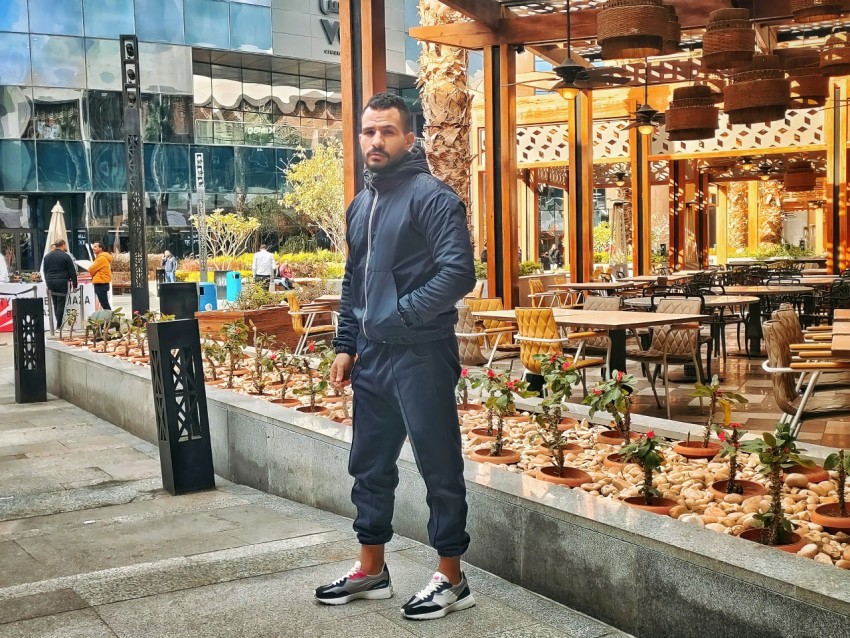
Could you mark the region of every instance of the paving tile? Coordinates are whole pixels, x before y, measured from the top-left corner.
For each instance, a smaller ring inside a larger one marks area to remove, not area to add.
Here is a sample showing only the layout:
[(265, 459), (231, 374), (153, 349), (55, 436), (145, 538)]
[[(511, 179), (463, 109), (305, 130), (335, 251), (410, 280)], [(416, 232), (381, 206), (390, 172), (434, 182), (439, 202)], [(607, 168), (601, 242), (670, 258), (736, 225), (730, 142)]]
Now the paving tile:
[(541, 624), (535, 624), (527, 627), (523, 627), (502, 632), (491, 634), (487, 638), (573, 638), (574, 634), (568, 633), (549, 625)]
[(50, 616), (46, 616), (0, 625), (0, 638), (74, 638), (114, 638), (117, 636), (103, 621), (94, 610), (84, 609)]
[[(57, 614), (84, 608), (89, 606), (73, 589), (60, 589), (39, 594), (27, 595), (0, 601), (0, 623), (7, 623)], [(3, 632), (2, 624), (0, 624), (0, 636)]]

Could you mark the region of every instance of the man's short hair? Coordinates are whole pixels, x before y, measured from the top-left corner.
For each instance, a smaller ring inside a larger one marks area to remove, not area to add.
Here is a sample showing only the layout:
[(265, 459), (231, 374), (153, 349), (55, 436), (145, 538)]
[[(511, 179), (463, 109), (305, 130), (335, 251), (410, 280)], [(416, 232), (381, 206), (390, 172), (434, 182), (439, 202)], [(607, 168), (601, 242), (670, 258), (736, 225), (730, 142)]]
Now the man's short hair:
[(102, 248), (102, 246), (101, 242), (97, 242), (97, 241), (92, 243), (92, 247), (97, 246), (101, 248)]
[(411, 113), (405, 101), (400, 96), (386, 92), (373, 95), (369, 100), (363, 110), (364, 114), (367, 109), (382, 111), (393, 109), (397, 109), (400, 114), (404, 133), (408, 133), (412, 131), (411, 122)]
[(259, 248), (261, 249), (259, 250), (263, 250), (267, 249), (267, 245), (265, 244), (261, 244)]
[(63, 239), (59, 239), (59, 240), (55, 242), (54, 246), (57, 248), (61, 248), (60, 249), (66, 245), (66, 241)]

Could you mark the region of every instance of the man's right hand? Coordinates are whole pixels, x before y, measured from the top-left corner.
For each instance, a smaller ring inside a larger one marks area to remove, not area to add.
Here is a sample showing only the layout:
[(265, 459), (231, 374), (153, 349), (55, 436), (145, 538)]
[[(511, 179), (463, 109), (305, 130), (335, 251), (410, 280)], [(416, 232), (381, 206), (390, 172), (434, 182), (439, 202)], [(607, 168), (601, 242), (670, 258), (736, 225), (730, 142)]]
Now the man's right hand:
[(343, 387), (348, 384), (348, 380), (354, 363), (354, 357), (345, 353), (338, 353), (330, 369), (330, 382), (333, 387), (338, 389)]

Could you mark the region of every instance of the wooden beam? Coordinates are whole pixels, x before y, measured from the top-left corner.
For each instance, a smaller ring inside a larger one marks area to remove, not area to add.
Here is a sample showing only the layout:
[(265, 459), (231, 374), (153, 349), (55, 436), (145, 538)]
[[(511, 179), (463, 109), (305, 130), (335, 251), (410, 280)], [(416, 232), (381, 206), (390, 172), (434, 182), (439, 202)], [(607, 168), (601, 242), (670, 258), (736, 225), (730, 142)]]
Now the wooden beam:
[(569, 261), (571, 282), (590, 282), (593, 265), (593, 142), (592, 138), (593, 122), (592, 97), (582, 90), (575, 99), (566, 101), (568, 120), (568, 137), (570, 162), (569, 179), (569, 188), (566, 194), (565, 229), (564, 248)]
[(649, 163), (649, 155), (651, 136), (642, 134), (635, 128), (630, 131), (632, 189), (632, 251), (633, 271), (634, 275), (642, 275), (649, 274), (651, 270), (651, 244), (650, 240), (651, 226), (651, 169)]
[(362, 38), (361, 37), (363, 62), (363, 94), (364, 104), (374, 93), (386, 92), (387, 88), (386, 36), (385, 5), (383, 0), (360, 0), (361, 4)]
[(847, 190), (848, 172), (847, 141), (848, 137), (847, 110), (846, 100), (847, 96), (846, 80), (837, 80), (830, 83), (831, 95), (825, 111), (824, 134), (827, 144), (826, 204), (824, 211), (826, 223), (826, 237), (827, 267), (830, 273), (837, 274), (850, 266), (850, 216), (848, 212)]
[(498, 29), (502, 12), (502, 7), (494, 0), (439, 0), (446, 6), (485, 26), (490, 29)]
[(706, 173), (699, 173), (697, 185), (697, 226), (696, 231), (698, 266), (699, 269), (707, 268), (709, 264), (709, 210), (711, 206), (710, 184), (709, 175)]
[(670, 270), (684, 270), (686, 253), (685, 249), (686, 241), (685, 233), (686, 225), (685, 221), (686, 207), (686, 190), (685, 186), (687, 161), (681, 160), (669, 161), (670, 180), (669, 185), (669, 243), (668, 250)]
[(557, 45), (548, 45), (542, 44), (533, 46), (526, 47), (526, 50), (555, 66), (562, 65), (568, 58), (585, 67), (589, 67), (590, 63), (584, 58), (574, 52), (568, 56), (567, 49)]

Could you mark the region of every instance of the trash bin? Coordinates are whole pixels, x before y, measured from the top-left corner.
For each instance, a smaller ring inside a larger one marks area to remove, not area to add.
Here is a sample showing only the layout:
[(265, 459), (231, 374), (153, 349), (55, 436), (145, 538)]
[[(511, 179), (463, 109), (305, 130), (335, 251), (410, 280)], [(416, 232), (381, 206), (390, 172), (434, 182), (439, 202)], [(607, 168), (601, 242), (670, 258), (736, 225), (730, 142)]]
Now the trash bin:
[(160, 296), (160, 285), (166, 283), (165, 269), (159, 268), (155, 270), (155, 276), (157, 296)]
[(216, 284), (211, 282), (201, 282), (199, 285), (199, 299), (198, 310), (201, 311), (217, 310), (217, 299)]
[(194, 314), (199, 306), (198, 297), (198, 287), (196, 283), (182, 282), (177, 283), (172, 283), (162, 286), (160, 298), (160, 309), (163, 314), (167, 314), (174, 315), (176, 319), (194, 319)]
[(222, 270), (215, 270), (213, 274), (213, 280), (216, 286), (217, 292), (217, 299), (222, 301), (226, 300), (226, 295), (227, 277), (228, 271)]
[(238, 298), (242, 290), (241, 273), (236, 271), (229, 271), (226, 276), (226, 300), (229, 302), (235, 302)]

